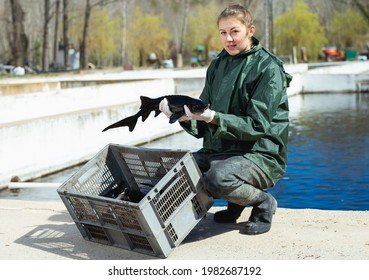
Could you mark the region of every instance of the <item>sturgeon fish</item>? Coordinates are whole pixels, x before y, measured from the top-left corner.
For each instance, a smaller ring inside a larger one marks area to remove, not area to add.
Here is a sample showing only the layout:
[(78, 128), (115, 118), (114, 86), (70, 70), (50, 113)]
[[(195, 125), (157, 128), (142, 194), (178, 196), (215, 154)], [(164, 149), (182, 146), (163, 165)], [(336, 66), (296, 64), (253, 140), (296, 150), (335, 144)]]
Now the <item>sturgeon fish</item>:
[(138, 118), (141, 117), (143, 122), (146, 120), (152, 111), (155, 111), (155, 118), (162, 112), (159, 109), (159, 104), (165, 97), (168, 101), (168, 105), (173, 114), (169, 117), (169, 123), (174, 123), (181, 117), (185, 115), (184, 104), (188, 107), (192, 113), (201, 113), (210, 106), (199, 99), (196, 99), (188, 96), (180, 95), (166, 95), (154, 99), (144, 96), (140, 96), (141, 104), (138, 112), (134, 115), (130, 116), (110, 125), (103, 129), (104, 132), (110, 129), (120, 127), (127, 126), (129, 127), (129, 131), (133, 131), (137, 123)]

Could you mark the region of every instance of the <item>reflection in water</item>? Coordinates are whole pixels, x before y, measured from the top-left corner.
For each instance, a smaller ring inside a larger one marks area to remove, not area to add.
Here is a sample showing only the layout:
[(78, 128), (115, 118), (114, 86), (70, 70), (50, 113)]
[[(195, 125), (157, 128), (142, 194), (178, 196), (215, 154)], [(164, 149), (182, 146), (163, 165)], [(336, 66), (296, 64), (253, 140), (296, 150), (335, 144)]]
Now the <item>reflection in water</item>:
[[(289, 159), (287, 172), (284, 178), (274, 187), (270, 191), (277, 198), (279, 207), (288, 208), (308, 208), (336, 210), (369, 210), (369, 94), (307, 94), (290, 97), (290, 116)], [(196, 139), (183, 132), (144, 145), (145, 147), (171, 149), (184, 149), (196, 152), (201, 146), (201, 139)], [(16, 194), (11, 194), (14, 198), (41, 199), (59, 199), (55, 189), (45, 190), (22, 190)], [(72, 169), (65, 172), (41, 179), (38, 181), (55, 182), (63, 182), (78, 169)], [(225, 205), (224, 201), (217, 200), (216, 205)], [(0, 197), (9, 196), (0, 193)]]

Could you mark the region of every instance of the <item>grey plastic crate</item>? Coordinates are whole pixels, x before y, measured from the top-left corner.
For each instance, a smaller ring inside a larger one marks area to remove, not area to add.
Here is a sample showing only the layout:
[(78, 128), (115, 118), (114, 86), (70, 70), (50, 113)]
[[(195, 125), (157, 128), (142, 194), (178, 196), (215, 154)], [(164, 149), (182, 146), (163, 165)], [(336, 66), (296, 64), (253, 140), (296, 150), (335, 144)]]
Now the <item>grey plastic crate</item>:
[[(59, 187), (57, 191), (83, 237), (87, 240), (164, 258), (168, 256), (183, 240), (208, 211), (213, 204), (213, 200), (204, 189), (203, 179), (196, 163), (190, 151), (139, 148), (114, 144), (109, 144)], [(146, 195), (137, 203), (115, 199), (125, 188), (132, 190), (139, 190)]]

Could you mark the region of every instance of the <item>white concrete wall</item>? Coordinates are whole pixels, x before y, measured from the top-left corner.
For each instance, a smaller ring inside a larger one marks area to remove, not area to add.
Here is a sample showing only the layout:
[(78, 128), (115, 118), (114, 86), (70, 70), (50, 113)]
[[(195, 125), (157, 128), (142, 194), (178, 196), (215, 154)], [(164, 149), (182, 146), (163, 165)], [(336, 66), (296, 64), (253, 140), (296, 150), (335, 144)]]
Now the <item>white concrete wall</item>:
[(118, 83), (97, 86), (83, 87), (44, 92), (30, 93), (6, 96), (0, 97), (0, 107), (1, 105), (0, 118), (2, 124), (61, 114), (84, 110), (111, 106), (122, 103), (137, 102), (139, 95), (145, 95), (150, 97), (168, 94), (173, 94), (175, 87), (173, 79), (159, 79), (155, 80)]
[(6, 185), (10, 180), (12, 176), (18, 176), (24, 181), (80, 162), (88, 159), (109, 143), (117, 143), (133, 145), (157, 138), (168, 133), (174, 133), (180, 129), (178, 124), (169, 125), (166, 116), (160, 115), (156, 118), (152, 115), (143, 123), (139, 120), (135, 130), (130, 133), (127, 127), (114, 129), (102, 133), (101, 130), (112, 123), (137, 112), (140, 105), (139, 96), (155, 97), (175, 93), (174, 79), (159, 79), (147, 81), (130, 82), (91, 87), (78, 88), (42, 93), (23, 94), (14, 96), (7, 96), (0, 98), (0, 160), (0, 186)]
[(309, 93), (316, 92), (356, 92), (356, 75), (352, 74), (324, 74), (310, 73), (310, 72), (303, 75), (301, 81), (302, 86), (303, 84), (302, 92), (311, 92)]
[(342, 64), (338, 64), (337, 66), (333, 66), (317, 68), (308, 71), (302, 75), (301, 80), (301, 84), (303, 85), (302, 92), (356, 92), (361, 85), (365, 85), (366, 81), (369, 81), (369, 61), (358, 61)]

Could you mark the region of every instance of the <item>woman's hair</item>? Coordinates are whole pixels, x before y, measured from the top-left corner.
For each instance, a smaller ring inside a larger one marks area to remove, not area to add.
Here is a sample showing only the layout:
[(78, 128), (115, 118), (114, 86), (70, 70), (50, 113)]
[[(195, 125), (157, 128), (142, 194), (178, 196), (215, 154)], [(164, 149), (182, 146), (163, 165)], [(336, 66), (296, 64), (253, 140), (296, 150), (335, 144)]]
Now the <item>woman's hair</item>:
[(224, 18), (231, 17), (235, 17), (248, 27), (250, 27), (253, 23), (253, 19), (251, 14), (247, 9), (242, 6), (238, 4), (234, 4), (229, 6), (220, 13), (217, 20), (217, 25), (219, 25), (219, 21)]

